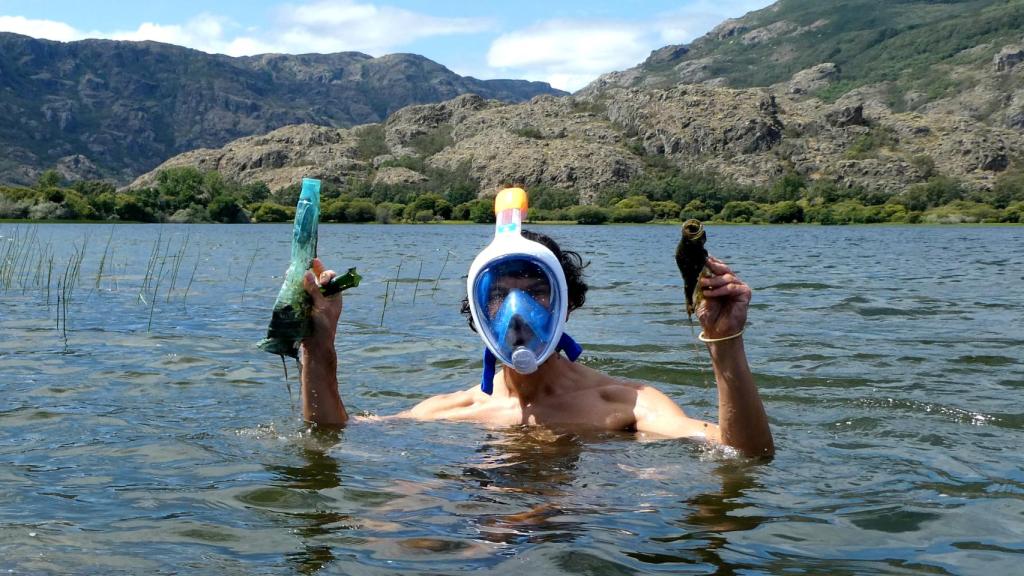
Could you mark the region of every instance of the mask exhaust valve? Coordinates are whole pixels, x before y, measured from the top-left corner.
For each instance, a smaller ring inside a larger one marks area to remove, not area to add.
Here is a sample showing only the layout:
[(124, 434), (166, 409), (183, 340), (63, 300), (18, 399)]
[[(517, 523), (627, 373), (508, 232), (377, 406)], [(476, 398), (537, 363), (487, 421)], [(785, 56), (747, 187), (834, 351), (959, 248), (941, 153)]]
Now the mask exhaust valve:
[(530, 374), (536, 371), (538, 367), (537, 359), (534, 353), (530, 350), (524, 347), (519, 347), (511, 354), (512, 366), (515, 371), (521, 374)]

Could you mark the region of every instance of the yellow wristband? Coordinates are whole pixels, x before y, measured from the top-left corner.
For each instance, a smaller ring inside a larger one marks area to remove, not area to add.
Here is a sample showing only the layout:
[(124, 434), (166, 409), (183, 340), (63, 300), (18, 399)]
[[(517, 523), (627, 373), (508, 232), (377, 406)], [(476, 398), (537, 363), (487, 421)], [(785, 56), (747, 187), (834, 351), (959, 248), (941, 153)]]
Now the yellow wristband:
[(742, 328), (738, 333), (728, 336), (714, 339), (705, 337), (703, 330), (698, 336), (698, 339), (703, 342), (708, 343), (713, 343), (725, 341), (737, 338), (743, 334), (744, 330)]

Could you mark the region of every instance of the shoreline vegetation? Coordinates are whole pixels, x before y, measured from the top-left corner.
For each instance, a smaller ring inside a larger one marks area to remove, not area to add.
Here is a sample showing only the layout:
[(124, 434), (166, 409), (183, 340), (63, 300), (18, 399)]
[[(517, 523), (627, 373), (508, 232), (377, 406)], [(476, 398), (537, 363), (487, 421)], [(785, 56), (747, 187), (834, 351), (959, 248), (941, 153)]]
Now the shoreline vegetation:
[[(741, 184), (714, 173), (684, 171), (659, 158), (648, 159), (647, 172), (631, 181), (597, 191), (593, 203), (581, 205), (578, 191), (542, 185), (528, 187), (531, 203), (530, 222), (593, 225), (611, 223), (672, 223), (692, 218), (720, 224), (963, 224), (1024, 223), (1024, 171), (1015, 168), (1000, 173), (990, 189), (972, 190), (956, 179), (939, 175), (894, 193), (842, 187), (822, 180), (811, 181), (796, 173), (787, 173), (766, 187)], [(0, 187), (0, 221), (53, 221), (183, 223), (256, 223), (292, 221), (300, 183), (273, 192), (262, 182), (243, 184), (227, 180), (217, 172), (202, 172), (190, 166), (163, 170), (153, 187), (120, 191), (106, 181), (82, 181), (66, 184), (55, 170), (44, 172), (33, 187)], [(479, 183), (469, 176), (468, 166), (449, 171), (426, 166), (422, 158), (408, 156), (389, 163), (428, 174), (426, 181), (407, 184), (375, 184), (369, 179), (353, 179), (347, 182), (323, 181), (321, 221), (331, 223), (381, 223), (494, 222), (492, 198), (478, 198)]]

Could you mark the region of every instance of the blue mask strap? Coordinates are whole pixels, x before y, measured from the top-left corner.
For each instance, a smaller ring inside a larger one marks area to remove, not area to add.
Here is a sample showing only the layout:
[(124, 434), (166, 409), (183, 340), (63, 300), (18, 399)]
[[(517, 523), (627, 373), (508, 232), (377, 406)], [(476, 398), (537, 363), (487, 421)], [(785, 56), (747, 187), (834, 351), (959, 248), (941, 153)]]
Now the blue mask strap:
[(575, 341), (571, 336), (563, 332), (556, 349), (564, 352), (569, 360), (575, 362), (582, 353), (582, 346)]
[(493, 379), (495, 375), (497, 358), (491, 351), (490, 349), (485, 347), (483, 357), (483, 370), (481, 380), (481, 388), (484, 393), (491, 395), (493, 391)]
[[(489, 349), (485, 347), (483, 357), (483, 370), (481, 378), (481, 390), (490, 396), (493, 392), (493, 381), (496, 371), (497, 358)], [(563, 333), (555, 350), (564, 352), (569, 360), (575, 362), (582, 353), (582, 346), (566, 333)]]

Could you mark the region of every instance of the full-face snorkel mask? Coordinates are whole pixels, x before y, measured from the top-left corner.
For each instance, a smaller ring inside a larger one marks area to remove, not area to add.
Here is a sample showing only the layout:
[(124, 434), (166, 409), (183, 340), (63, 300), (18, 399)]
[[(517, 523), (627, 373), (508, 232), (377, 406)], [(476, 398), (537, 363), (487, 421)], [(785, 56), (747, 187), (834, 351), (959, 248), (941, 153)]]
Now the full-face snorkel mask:
[(481, 389), (488, 394), (492, 393), (496, 362), (500, 361), (522, 374), (531, 374), (556, 351), (564, 350), (571, 361), (575, 361), (583, 349), (564, 330), (568, 307), (567, 288), (564, 272), (557, 258), (548, 248), (521, 235), (522, 221), (527, 212), (528, 204), (526, 192), (519, 188), (508, 188), (500, 192), (495, 200), (496, 225), (494, 240), (473, 260), (467, 281), (470, 309), (475, 326), (485, 345)]

